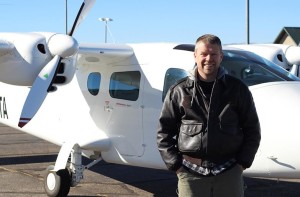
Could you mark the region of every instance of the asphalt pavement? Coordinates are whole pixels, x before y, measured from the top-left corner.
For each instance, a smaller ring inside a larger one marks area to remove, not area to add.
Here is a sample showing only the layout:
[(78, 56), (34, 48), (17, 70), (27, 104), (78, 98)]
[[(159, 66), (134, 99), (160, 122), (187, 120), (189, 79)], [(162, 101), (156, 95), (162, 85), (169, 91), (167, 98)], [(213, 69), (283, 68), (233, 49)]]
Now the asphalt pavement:
[[(1, 124), (0, 125), (0, 197), (42, 197), (46, 196), (43, 186), (43, 175), (47, 166), (54, 164), (59, 148), (59, 147), (35, 137), (21, 132)], [(172, 197), (176, 197), (176, 191), (177, 177), (172, 173), (167, 171), (119, 165), (101, 162), (84, 172), (84, 178), (79, 185), (71, 188), (69, 196), (78, 197), (116, 197), (139, 196)], [(245, 197), (300, 197), (300, 180), (271, 180), (255, 178), (245, 178), (246, 188), (245, 193)], [(90, 161), (84, 160), (84, 164)]]

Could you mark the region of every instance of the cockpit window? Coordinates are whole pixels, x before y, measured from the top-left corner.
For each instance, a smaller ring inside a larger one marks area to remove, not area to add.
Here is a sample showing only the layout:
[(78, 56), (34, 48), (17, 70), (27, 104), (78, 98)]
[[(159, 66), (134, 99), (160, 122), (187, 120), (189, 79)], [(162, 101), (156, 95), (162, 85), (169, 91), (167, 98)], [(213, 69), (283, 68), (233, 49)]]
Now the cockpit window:
[(182, 69), (176, 68), (169, 68), (166, 73), (165, 76), (163, 91), (162, 97), (162, 101), (164, 101), (164, 99), (170, 87), (174, 84), (179, 80), (187, 76), (188, 76), (188, 72)]
[(268, 82), (283, 81), (300, 80), (294, 76), (284, 69), (267, 60), (260, 57), (250, 52), (242, 51), (224, 51), (224, 56), (223, 60), (221, 64), (229, 74), (233, 76), (242, 80), (246, 85), (250, 86)]
[(228, 73), (229, 74), (235, 77), (240, 79), (246, 84), (249, 86), (267, 82), (279, 81), (283, 81), (284, 79), (283, 78), (278, 76), (267, 70), (259, 64), (254, 62), (249, 61), (249, 59), (242, 58), (238, 57), (233, 57), (227, 58), (225, 55), (221, 65), (223, 66)]
[(92, 95), (96, 96), (99, 92), (101, 78), (101, 74), (97, 72), (92, 72), (94, 73), (90, 73), (87, 80), (87, 86), (88, 90)]

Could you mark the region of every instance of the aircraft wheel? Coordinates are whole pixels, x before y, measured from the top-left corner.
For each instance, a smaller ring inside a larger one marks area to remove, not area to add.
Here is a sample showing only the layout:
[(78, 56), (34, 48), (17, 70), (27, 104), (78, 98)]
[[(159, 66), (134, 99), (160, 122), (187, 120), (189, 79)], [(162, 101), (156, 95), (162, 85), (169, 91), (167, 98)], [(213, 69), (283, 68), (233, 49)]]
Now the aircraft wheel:
[(68, 170), (67, 169), (63, 169), (56, 172), (52, 171), (50, 171), (54, 169), (54, 166), (49, 166), (46, 171), (46, 173), (44, 177), (44, 188), (48, 196), (53, 197), (64, 197), (68, 195), (70, 189), (71, 183), (71, 178)]

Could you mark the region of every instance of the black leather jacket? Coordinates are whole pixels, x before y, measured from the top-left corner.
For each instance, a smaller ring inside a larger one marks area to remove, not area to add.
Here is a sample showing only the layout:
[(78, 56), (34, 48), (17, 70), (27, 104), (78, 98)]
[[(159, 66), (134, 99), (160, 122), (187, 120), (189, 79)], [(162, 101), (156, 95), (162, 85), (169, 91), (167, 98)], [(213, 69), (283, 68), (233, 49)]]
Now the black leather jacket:
[[(260, 133), (260, 126), (258, 117), (251, 93), (246, 85), (239, 80), (226, 74), (220, 67), (218, 76), (214, 83), (210, 99), (210, 104), (208, 110), (203, 109), (203, 104), (202, 95), (196, 87), (197, 83), (197, 78), (191, 76), (181, 80), (171, 87), (166, 96), (159, 121), (159, 125), (157, 138), (158, 148), (165, 163), (168, 169), (175, 171), (181, 167), (182, 161), (182, 155), (186, 154), (193, 157), (211, 161), (217, 164), (222, 164), (230, 159), (235, 158), (239, 164), (246, 168), (251, 166), (260, 143), (261, 136)], [(195, 68), (194, 73), (198, 72)]]

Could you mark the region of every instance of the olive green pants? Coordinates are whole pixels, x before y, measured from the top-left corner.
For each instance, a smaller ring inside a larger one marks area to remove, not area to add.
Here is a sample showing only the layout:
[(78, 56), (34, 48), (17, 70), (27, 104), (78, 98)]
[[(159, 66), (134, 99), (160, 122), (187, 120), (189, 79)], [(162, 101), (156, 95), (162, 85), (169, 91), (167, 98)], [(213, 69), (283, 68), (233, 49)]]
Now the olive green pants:
[(178, 180), (178, 193), (179, 197), (230, 197), (244, 197), (244, 186), (242, 174), (243, 170), (240, 166), (237, 165), (232, 168), (218, 175), (214, 176), (205, 177), (203, 176), (199, 176), (193, 173), (191, 173), (186, 170), (181, 171), (177, 174)]

